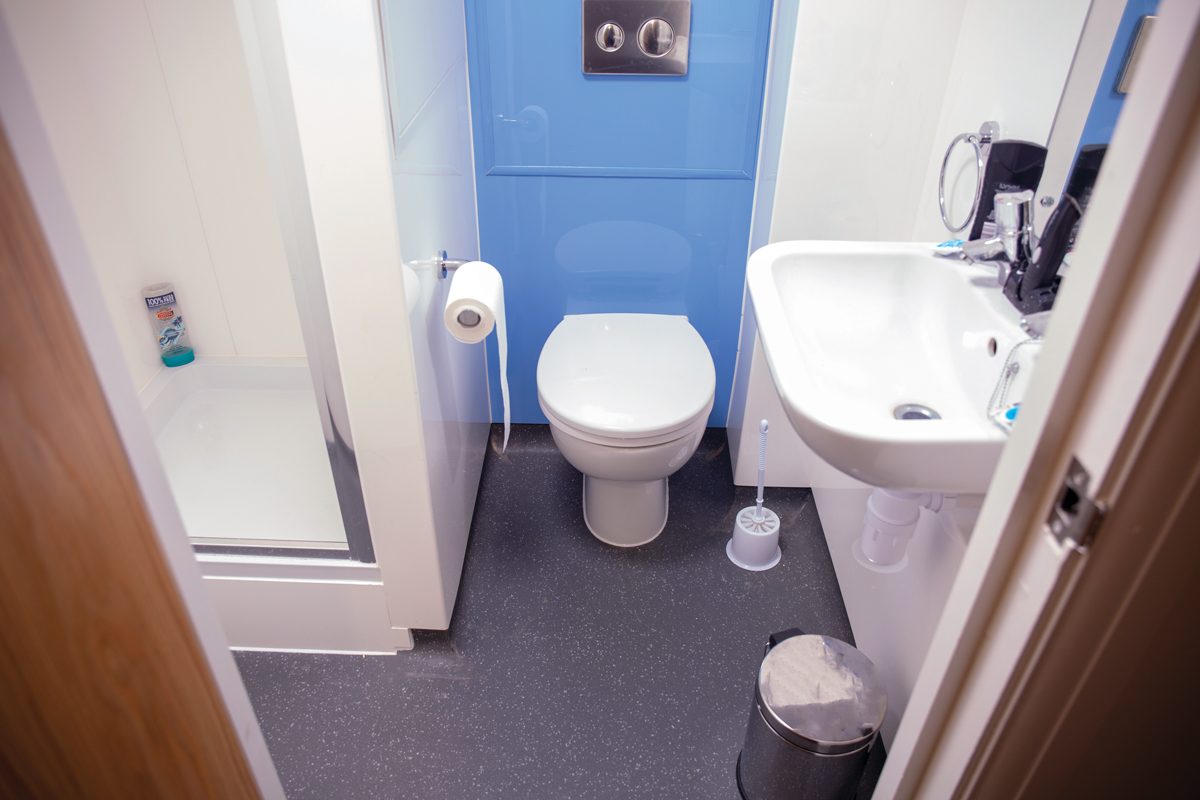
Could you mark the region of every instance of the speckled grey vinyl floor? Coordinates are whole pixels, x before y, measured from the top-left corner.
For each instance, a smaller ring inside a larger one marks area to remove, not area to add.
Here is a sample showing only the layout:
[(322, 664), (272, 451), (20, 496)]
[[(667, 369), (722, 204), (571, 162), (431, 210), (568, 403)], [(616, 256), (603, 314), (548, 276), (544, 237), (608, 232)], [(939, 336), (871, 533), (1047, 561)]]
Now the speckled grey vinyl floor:
[[(736, 511), (754, 502), (754, 489), (734, 487), (724, 429), (709, 429), (693, 459), (670, 480), (669, 522), (660, 537), (646, 546), (623, 551), (592, 538), (581, 516), (581, 476), (558, 454), (547, 426), (515, 425), (507, 453), (498, 455), (496, 425), (485, 467), (452, 628), (447, 632), (417, 631), (414, 651), (376, 657), (242, 652), (235, 656), (289, 798), (569, 799), (737, 800), (734, 768), (750, 710), (755, 674), (769, 633), (793, 627), (854, 642), (810, 491), (797, 489), (768, 489), (767, 503), (782, 519), (782, 562), (769, 572), (745, 572), (729, 562), (724, 552)], [(883, 747), (876, 745), (858, 797), (869, 798), (883, 761)]]

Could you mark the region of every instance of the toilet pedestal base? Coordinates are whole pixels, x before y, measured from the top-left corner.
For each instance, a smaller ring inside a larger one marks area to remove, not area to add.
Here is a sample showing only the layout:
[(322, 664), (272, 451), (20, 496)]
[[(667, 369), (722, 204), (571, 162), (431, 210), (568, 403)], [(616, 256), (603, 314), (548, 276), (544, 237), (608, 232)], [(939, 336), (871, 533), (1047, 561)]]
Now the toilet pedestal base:
[(622, 547), (632, 547), (645, 544), (656, 538), (665, 526), (668, 513), (668, 478), (649, 481), (622, 481), (594, 478), (584, 474), (583, 505), (585, 522), (594, 536), (607, 544)]

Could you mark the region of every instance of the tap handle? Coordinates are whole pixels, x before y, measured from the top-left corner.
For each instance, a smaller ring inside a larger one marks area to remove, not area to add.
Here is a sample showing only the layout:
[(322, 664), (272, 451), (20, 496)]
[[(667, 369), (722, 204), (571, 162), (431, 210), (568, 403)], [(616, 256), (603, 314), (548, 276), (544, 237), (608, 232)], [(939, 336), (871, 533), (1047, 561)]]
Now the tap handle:
[(1017, 192), (1000, 192), (995, 195), (994, 204), (998, 229), (1006, 228), (1019, 231), (1022, 225), (1021, 214), (1030, 207), (1035, 193), (1029, 189)]
[(1023, 257), (1027, 258), (1032, 250), (1032, 202), (1034, 194), (1030, 189), (1017, 192), (1000, 192), (995, 195), (994, 204), (994, 212), (998, 235), (1004, 244), (1005, 252), (1010, 262), (1015, 263)]

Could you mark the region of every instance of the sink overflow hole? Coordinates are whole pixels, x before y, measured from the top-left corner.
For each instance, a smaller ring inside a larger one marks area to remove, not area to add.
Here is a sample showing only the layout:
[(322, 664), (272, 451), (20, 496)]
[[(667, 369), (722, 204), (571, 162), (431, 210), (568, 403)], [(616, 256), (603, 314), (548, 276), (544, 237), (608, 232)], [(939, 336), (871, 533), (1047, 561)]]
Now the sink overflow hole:
[(988, 340), (987, 347), (988, 354), (993, 357), (997, 354), (997, 340), (993, 337)]
[(895, 408), (893, 413), (895, 418), (899, 420), (932, 420), (941, 418), (939, 414), (933, 409), (923, 405), (917, 404), (903, 404)]

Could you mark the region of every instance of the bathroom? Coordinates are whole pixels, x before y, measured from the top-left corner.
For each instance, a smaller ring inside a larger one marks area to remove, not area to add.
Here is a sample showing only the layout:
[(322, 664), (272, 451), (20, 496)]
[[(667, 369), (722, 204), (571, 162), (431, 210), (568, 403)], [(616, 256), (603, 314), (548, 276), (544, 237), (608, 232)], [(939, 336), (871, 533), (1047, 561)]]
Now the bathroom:
[[(905, 796), (955, 659), (979, 651), (977, 601), (990, 579), (1018, 568), (1017, 540), (1000, 535), (1056, 415), (1073, 413), (1060, 391), (1077, 369), (1101, 370), (1071, 349), (1099, 312), (1087, 311), (1110, 246), (1098, 235), (1080, 240), (1097, 265), (1057, 298), (1063, 324), (1006, 304), (992, 260), (933, 259), (933, 244), (966, 237), (987, 144), (1033, 142), (1043, 166), (1023, 218), (1044, 235), (1084, 146), (1109, 144), (1156, 14), (1193, 22), (1185, 3), (1149, 0), (831, 2), (802, 0), (582, 0), (568, 3), (273, 0), (1, 2), (8, 93), (0, 112), (24, 172), (22, 136), (40, 137), (84, 258), (62, 283), (186, 602), (264, 795), (296, 797), (738, 797), (737, 764), (767, 636), (793, 628), (851, 643), (872, 660), (889, 697), (857, 796)], [(860, 376), (908, 359), (918, 366), (893, 380), (884, 426), (816, 425), (810, 386), (849, 408)], [(762, 420), (767, 420), (764, 505), (777, 516), (779, 548), (764, 569), (742, 569), (731, 541), (741, 512), (756, 507)], [(893, 558), (865, 552), (864, 515), (883, 489), (905, 491), (914, 520)], [(196, 359), (167, 367), (148, 322), (145, 287), (168, 282)], [(893, 405), (926, 400), (953, 423), (959, 396), (971, 398), (973, 418), (928, 441), (909, 431), (938, 422), (891, 419)], [(789, 292), (776, 275), (805, 259), (828, 264), (817, 293)], [(1115, 223), (1138, 175), (1119, 173), (1095, 212)], [(1146, 386), (1174, 315), (1131, 358)], [(892, 265), (902, 258), (961, 277), (965, 294)], [(885, 458), (857, 457), (859, 440), (899, 453), (900, 478), (877, 478)], [(1186, 47), (1180, 33), (1147, 70), (1172, 77)], [(1135, 164), (1154, 130), (1126, 127), (1122, 164)], [(1005, 427), (986, 418), (1004, 377), (1004, 410), (1033, 420)], [(1068, 555), (1042, 573), (1032, 629)], [(1077, 448), (1097, 487), (1104, 469), (1097, 446)], [(675, 21), (647, 38), (642, 15)], [(870, 257), (888, 263), (863, 277), (849, 271)], [(1143, 92), (1149, 120), (1168, 100)], [(614, 450), (638, 450), (643, 461), (615, 463)]]

